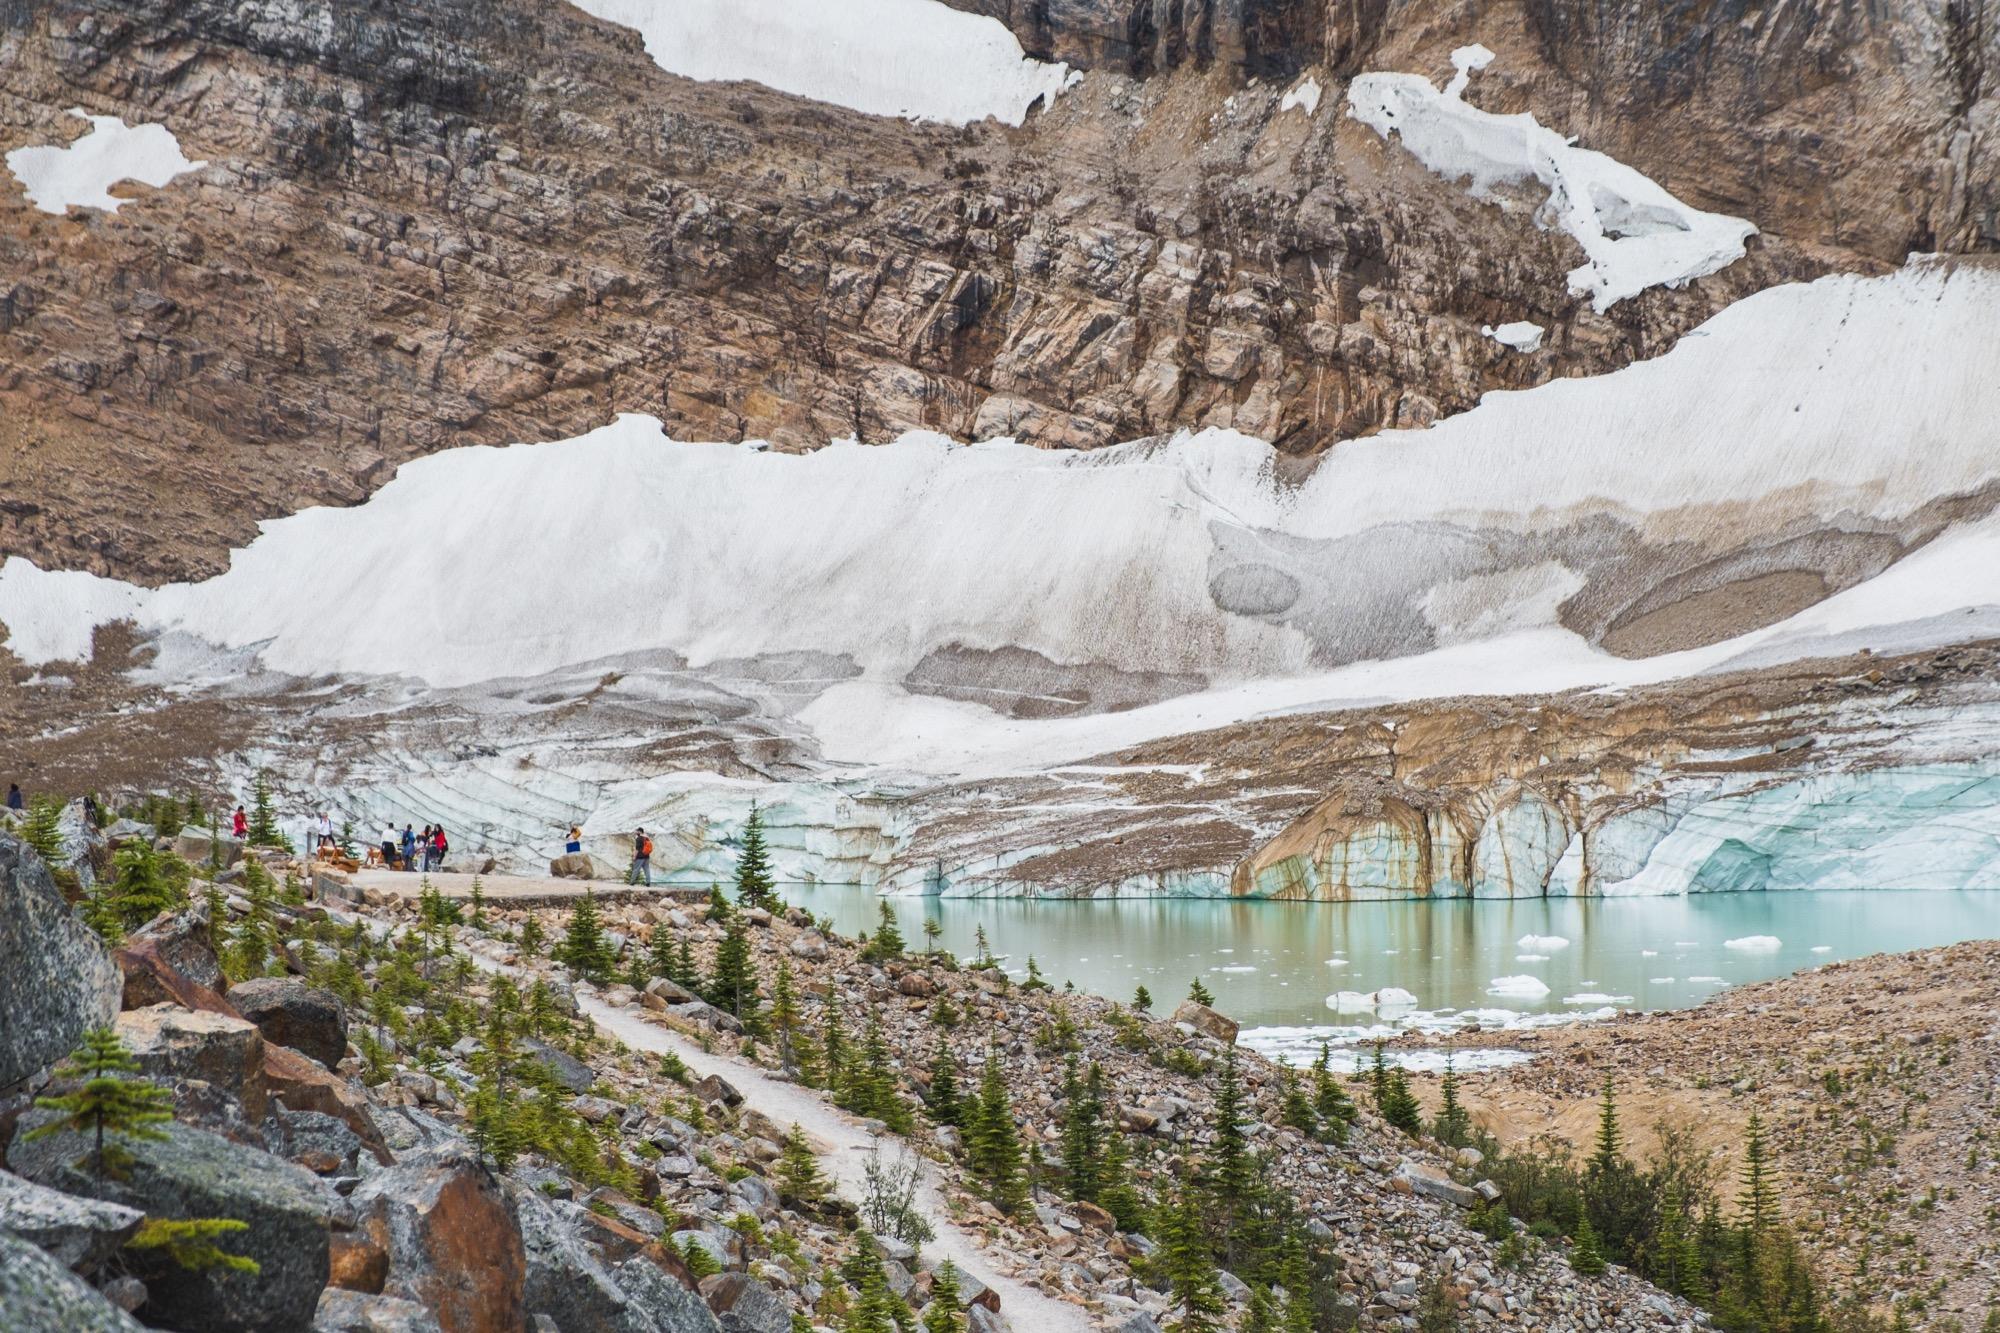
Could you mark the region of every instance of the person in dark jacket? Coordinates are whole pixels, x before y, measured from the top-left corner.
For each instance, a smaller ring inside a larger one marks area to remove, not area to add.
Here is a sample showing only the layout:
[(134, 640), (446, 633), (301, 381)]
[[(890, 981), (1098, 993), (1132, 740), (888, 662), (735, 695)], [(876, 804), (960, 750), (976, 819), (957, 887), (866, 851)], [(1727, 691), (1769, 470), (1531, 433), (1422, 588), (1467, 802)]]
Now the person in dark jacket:
[(23, 810), (25, 806), (25, 799), (17, 783), (11, 783), (6, 798), (6, 808), (13, 810)]
[(406, 823), (401, 835), (402, 867), (406, 872), (416, 869), (417, 838), (410, 824)]

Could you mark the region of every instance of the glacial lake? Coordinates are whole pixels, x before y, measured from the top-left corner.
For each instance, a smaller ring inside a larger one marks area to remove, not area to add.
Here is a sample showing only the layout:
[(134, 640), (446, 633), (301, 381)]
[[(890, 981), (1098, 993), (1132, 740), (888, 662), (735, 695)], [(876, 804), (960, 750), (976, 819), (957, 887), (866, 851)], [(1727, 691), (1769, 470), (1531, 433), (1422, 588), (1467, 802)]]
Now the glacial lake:
[[(895, 897), (883, 899), (856, 888), (786, 885), (780, 893), (850, 934), (874, 927), (880, 902), (888, 901), (911, 948), (921, 948), (926, 918), (939, 922), (941, 946), (969, 960), (979, 926), (1008, 970), (1019, 978), (1031, 955), (1045, 979), (1129, 1002), (1137, 985), (1149, 988), (1157, 1013), (1169, 1012), (1197, 977), (1216, 996), (1218, 1008), (1245, 1024), (1244, 1041), (1267, 1054), (1306, 1060), (1324, 1038), (1351, 1051), (1374, 1037), (1408, 1031), (1535, 1026), (1630, 1009), (1667, 1009), (1695, 1004), (1727, 988), (1842, 960), (2000, 935), (2000, 890), (1714, 893), (1671, 897), (1310, 903), (1159, 899), (1095, 901)], [(1385, 987), (1407, 992), (1415, 1001), (1373, 1004)], [(1424, 1068), (1433, 1062), (1418, 1052), (1406, 1062)]]

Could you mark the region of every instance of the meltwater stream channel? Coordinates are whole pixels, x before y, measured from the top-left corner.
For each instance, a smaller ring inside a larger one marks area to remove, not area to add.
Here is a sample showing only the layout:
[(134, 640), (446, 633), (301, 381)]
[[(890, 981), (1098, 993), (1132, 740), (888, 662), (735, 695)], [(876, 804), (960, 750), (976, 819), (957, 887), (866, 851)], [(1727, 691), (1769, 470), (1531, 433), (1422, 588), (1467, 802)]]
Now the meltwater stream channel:
[[(1836, 961), (2000, 935), (2000, 891), (1719, 893), (1647, 898), (1294, 903), (1166, 899), (1083, 901), (876, 896), (858, 888), (785, 886), (785, 896), (851, 934), (875, 926), (880, 901), (888, 901), (910, 946), (921, 948), (926, 917), (940, 923), (940, 946), (969, 959), (980, 926), (1009, 971), (1021, 977), (1031, 955), (1045, 979), (1129, 1002), (1139, 984), (1148, 987), (1158, 1012), (1168, 1012), (1197, 977), (1217, 997), (1217, 1007), (1245, 1024), (1244, 1041), (1269, 1055), (1308, 1060), (1324, 1037), (1354, 1056), (1360, 1043), (1401, 1031), (1534, 1025), (1630, 1009), (1665, 1009), (1696, 1004), (1725, 989)], [(1370, 1004), (1387, 987), (1406, 992), (1415, 1002)], [(1425, 1068), (1438, 1058), (1411, 1052), (1406, 1062)]]

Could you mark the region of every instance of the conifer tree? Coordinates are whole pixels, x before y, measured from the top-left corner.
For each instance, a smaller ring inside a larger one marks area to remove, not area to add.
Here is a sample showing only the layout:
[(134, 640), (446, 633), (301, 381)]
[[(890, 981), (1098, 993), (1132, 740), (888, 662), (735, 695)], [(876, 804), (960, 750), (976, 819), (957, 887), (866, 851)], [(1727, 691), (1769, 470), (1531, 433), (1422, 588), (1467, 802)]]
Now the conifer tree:
[(1103, 1078), (1101, 1068), (1093, 1061), (1087, 1080), (1078, 1077), (1076, 1058), (1072, 1055), (1066, 1060), (1063, 1084), (1064, 1110), (1060, 1128), (1060, 1145), (1067, 1189), (1072, 1198), (1094, 1202), (1098, 1198), (1104, 1141)]
[(679, 939), (676, 957), (677, 972), (671, 978), (691, 993), (698, 992), (701, 986), (701, 979), (698, 967), (692, 951), (691, 942), (685, 935)]
[(531, 959), (537, 957), (546, 941), (545, 933), (538, 919), (531, 914), (520, 930), (519, 947), (522, 957)]
[(475, 1144), (504, 1173), (527, 1146), (527, 1136), (518, 1105), (519, 1090), (522, 1082), (518, 1069), (521, 1058), (515, 1038), (519, 1001), (510, 981), (498, 977), (482, 1034), (482, 1048), (471, 1062), (477, 1081), (468, 1106), (471, 1136)]
[(888, 901), (884, 899), (878, 902), (878, 925), (863, 951), (864, 957), (880, 962), (901, 958), (906, 951), (906, 944)]
[(841, 1269), (841, 1278), (854, 1290), (856, 1297), (841, 1325), (842, 1333), (899, 1333), (906, 1321), (913, 1323), (906, 1304), (891, 1290), (876, 1241), (868, 1231), (856, 1232), (856, 1249)]
[(1645, 1266), (1648, 1277), (1658, 1286), (1672, 1294), (1684, 1294), (1690, 1254), (1690, 1234), (1677, 1183), (1669, 1179), (1663, 1191), (1659, 1220)]
[(1295, 1070), (1285, 1064), (1280, 1068), (1281, 1086), (1281, 1121), (1311, 1138), (1320, 1132), (1319, 1117)]
[(770, 1017), (770, 1025), (777, 1043), (781, 1067), (789, 1072), (797, 1067), (796, 1034), (803, 1020), (794, 978), (788, 960), (781, 956), (775, 978)]
[(1313, 1067), (1313, 1104), (1327, 1135), (1337, 1141), (1344, 1140), (1347, 1126), (1356, 1118), (1358, 1111), (1353, 1102), (1330, 1072), (1330, 1043), (1323, 1041)]
[(91, 1135), (91, 1150), (72, 1164), (80, 1170), (87, 1166), (95, 1180), (122, 1179), (135, 1161), (130, 1152), (120, 1144), (106, 1139), (163, 1140), (168, 1136), (156, 1126), (172, 1121), (172, 1095), (149, 1079), (133, 1077), (140, 1067), (113, 1028), (99, 1027), (86, 1030), (81, 1044), (57, 1071), (60, 1077), (82, 1081), (75, 1091), (36, 1099), (36, 1108), (57, 1112), (60, 1118), (24, 1133), (23, 1141), (32, 1141), (68, 1131)]
[(1174, 1198), (1161, 1209), (1158, 1226), (1159, 1249), (1155, 1257), (1156, 1270), (1168, 1286), (1174, 1320), (1169, 1326), (1173, 1333), (1219, 1333), (1226, 1304), (1220, 1285), (1219, 1272), (1204, 1228), (1200, 1193), (1190, 1182), (1182, 1181)]
[(283, 834), (279, 824), (268, 773), (260, 769), (254, 781), (252, 806), (248, 816), (247, 841), (250, 846), (289, 849), (290, 844)]
[(718, 924), (724, 923), (734, 914), (734, 910), (718, 885), (711, 884), (707, 905), (707, 919)]
[(1023, 1174), (1024, 1167), (1022, 1145), (997, 1055), (989, 1051), (982, 1073), (976, 1107), (967, 1126), (969, 1163), (988, 1200), (1003, 1212), (1011, 1214), (1027, 1204), (1028, 1194)]
[(959, 1074), (957, 1061), (948, 1041), (940, 1035), (933, 1054), (930, 1069), (930, 1083), (926, 1103), (930, 1117), (938, 1125), (961, 1126), (964, 1118), (964, 1107), (959, 1088)]
[(781, 1196), (795, 1205), (813, 1205), (825, 1200), (827, 1186), (825, 1178), (819, 1167), (817, 1159), (802, 1128), (795, 1121), (783, 1145), (776, 1172)]
[(1760, 1116), (1753, 1110), (1746, 1128), (1745, 1156), (1741, 1174), (1741, 1187), (1737, 1199), (1739, 1224), (1751, 1238), (1761, 1237), (1777, 1223), (1779, 1215), (1777, 1197), (1776, 1174), (1770, 1160)]
[(828, 996), (823, 1012), (820, 1051), (821, 1072), (824, 1086), (830, 1089), (843, 1087), (849, 1055), (841, 1008), (836, 994)]
[(991, 968), (997, 964), (991, 952), (988, 938), (983, 923), (975, 926), (975, 958), (973, 966), (982, 969)]
[(745, 906), (772, 910), (775, 906), (774, 882), (764, 841), (762, 815), (757, 805), (753, 803), (743, 836), (743, 849), (738, 861), (736, 879), (738, 902)]
[(187, 904), (188, 867), (172, 854), (156, 852), (150, 841), (142, 838), (128, 841), (119, 848), (114, 861), (114, 877), (108, 891), (121, 925), (136, 928), (164, 912), (177, 910)]
[(259, 859), (247, 856), (244, 861), (243, 887), (249, 904), (248, 910), (231, 937), (224, 961), (226, 973), (233, 982), (266, 975), (279, 942), (275, 911), (275, 884)]
[(705, 998), (712, 1004), (730, 1013), (752, 1033), (762, 1032), (758, 980), (746, 927), (740, 917), (732, 917), (725, 928), (724, 937), (717, 950), (713, 971)]
[(679, 970), (674, 951), (674, 933), (666, 923), (655, 925), (648, 942), (647, 968), (651, 976), (665, 978), (680, 983)]
[(475, 873), (469, 892), (469, 902), (472, 909), (469, 924), (475, 929), (484, 931), (488, 925), (484, 913), (485, 900), (482, 877)]
[(1441, 1143), (1454, 1147), (1464, 1147), (1471, 1141), (1471, 1119), (1458, 1094), (1459, 1082), (1452, 1056), (1448, 1052), (1441, 1084), (1441, 1101), (1438, 1115), (1433, 1124), (1433, 1136)]
[(1096, 1202), (1114, 1217), (1120, 1231), (1144, 1231), (1148, 1223), (1148, 1207), (1133, 1177), (1130, 1154), (1122, 1129), (1114, 1122), (1107, 1125), (1104, 1157), (1100, 1174), (1101, 1181)]
[(1579, 1219), (1570, 1256), (1571, 1267), (1579, 1274), (1588, 1277), (1600, 1276), (1605, 1272), (1607, 1265), (1598, 1237), (1586, 1214)]
[(1211, 1186), (1225, 1218), (1225, 1231), (1230, 1231), (1229, 1221), (1241, 1217), (1251, 1205), (1258, 1180), (1257, 1163), (1249, 1148), (1243, 1094), (1237, 1063), (1235, 1046), (1225, 1049), (1216, 1092), (1210, 1158), (1212, 1173)]
[(1027, 975), (1022, 984), (1023, 989), (1029, 991), (1045, 991), (1051, 989), (1049, 985), (1042, 975), (1037, 960), (1031, 953), (1027, 960)]
[(924, 1313), (923, 1333), (963, 1333), (966, 1328), (966, 1313), (961, 1293), (959, 1272), (951, 1260), (947, 1259), (940, 1263), (933, 1275), (932, 1297)]
[(1374, 1062), (1371, 1071), (1371, 1085), (1378, 1113), (1391, 1125), (1413, 1136), (1422, 1133), (1421, 1109), (1408, 1085), (1407, 1076), (1401, 1067), (1387, 1065), (1384, 1044), (1378, 1041), (1374, 1049)]
[(839, 1104), (857, 1114), (879, 1119), (893, 1132), (907, 1134), (914, 1128), (911, 1111), (897, 1091), (897, 1080), (878, 1013), (870, 1009), (862, 1043), (856, 1059), (849, 1063), (845, 1080), (836, 1099)]
[(943, 933), (943, 929), (940, 921), (934, 917), (927, 916), (924, 920), (922, 930), (925, 942), (925, 957), (933, 956), (937, 951), (937, 942)]
[(1602, 1085), (1599, 1121), (1594, 1150), (1587, 1167), (1595, 1175), (1612, 1170), (1622, 1159), (1623, 1137), (1617, 1114), (1614, 1079), (1607, 1074)]
[(21, 837), (52, 870), (64, 864), (64, 841), (60, 823), (63, 806), (60, 801), (46, 794), (37, 794), (29, 804), (26, 819), (21, 831)]
[(1140, 1012), (1150, 1011), (1152, 1004), (1152, 997), (1147, 987), (1141, 983), (1136, 989), (1133, 1002), (1133, 1007)]
[(1201, 1005), (1212, 1007), (1214, 1003), (1214, 997), (1197, 976), (1191, 983), (1188, 995), (1189, 1000)]
[(76, 905), (79, 918), (99, 936), (106, 945), (114, 947), (121, 943), (124, 935), (122, 919), (113, 899), (111, 883), (99, 879)]
[[(350, 859), (358, 859), (358, 851), (355, 839), (355, 827), (351, 819), (343, 819), (337, 844), (343, 855)], [(477, 884), (475, 879), (475, 889)]]
[(612, 946), (602, 927), (600, 912), (592, 890), (587, 889), (585, 897), (577, 902), (571, 913), (564, 938), (551, 955), (554, 960), (563, 964), (582, 977), (599, 984), (608, 983), (615, 975), (616, 957)]

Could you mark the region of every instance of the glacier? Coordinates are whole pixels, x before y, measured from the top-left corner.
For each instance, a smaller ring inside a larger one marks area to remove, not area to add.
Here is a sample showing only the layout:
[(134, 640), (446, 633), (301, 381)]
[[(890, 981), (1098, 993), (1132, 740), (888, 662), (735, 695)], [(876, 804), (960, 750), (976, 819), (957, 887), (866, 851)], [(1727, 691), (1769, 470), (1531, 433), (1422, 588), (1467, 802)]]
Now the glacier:
[[(1302, 476), (1263, 441), (1216, 429), (1074, 454), (918, 433), (881, 447), (842, 441), (803, 455), (670, 440), (650, 417), (628, 416), (571, 441), (447, 450), (408, 464), (364, 504), (276, 518), (212, 580), (150, 590), (9, 558), (0, 568), (0, 622), (14, 658), (51, 669), (89, 657), (95, 627), (130, 621), (152, 652), (136, 677), (173, 695), (362, 686), (313, 718), (370, 737), (367, 747), (305, 738), (282, 767), (360, 826), (423, 809), (518, 867), (549, 856), (572, 822), (612, 861), (632, 826), (664, 831), (656, 866), (688, 883), (726, 877), (750, 801), (763, 803), (787, 877), (906, 893), (1323, 898), (1661, 894), (1737, 889), (1988, 886), (2000, 878), (1995, 702), (1975, 691), (1926, 715), (1874, 687), (1768, 726), (1771, 746), (1621, 756), (1601, 783), (1506, 762), (1460, 787), (1411, 780), (1355, 807), (1223, 755), (1230, 731), (1331, 737), (1350, 725), (1391, 750), (1416, 750), (1441, 701), (1568, 691), (1630, 692), (1864, 649), (1883, 657), (2000, 636), (2000, 268), (1920, 258), (1896, 273), (1767, 289), (1724, 310), (1662, 357), (1601, 377), (1500, 394), (1432, 427), (1343, 442)], [(424, 635), (373, 614), (383, 588), (430, 588), (434, 613)], [(1242, 789), (1237, 802), (1176, 794), (1215, 781)], [(682, 755), (652, 742), (693, 729), (703, 740)], [(438, 709), (454, 710), (460, 735), (432, 741)], [(1072, 864), (1086, 842), (1104, 864)]]

